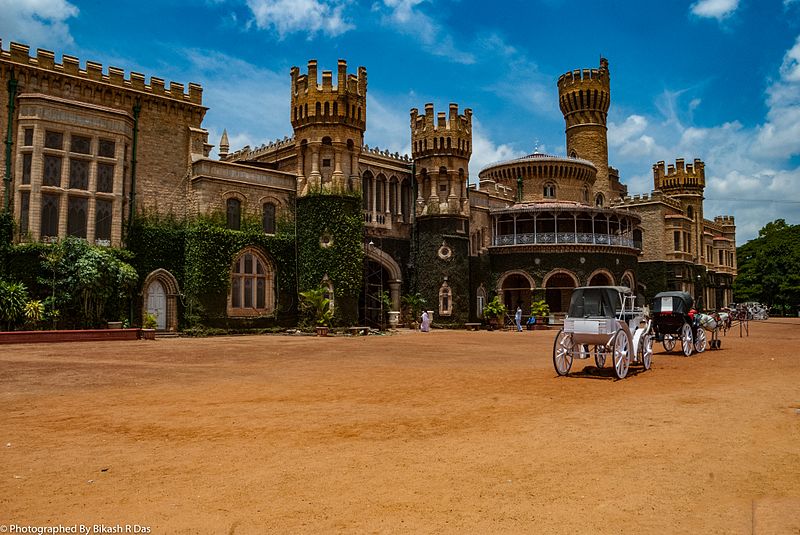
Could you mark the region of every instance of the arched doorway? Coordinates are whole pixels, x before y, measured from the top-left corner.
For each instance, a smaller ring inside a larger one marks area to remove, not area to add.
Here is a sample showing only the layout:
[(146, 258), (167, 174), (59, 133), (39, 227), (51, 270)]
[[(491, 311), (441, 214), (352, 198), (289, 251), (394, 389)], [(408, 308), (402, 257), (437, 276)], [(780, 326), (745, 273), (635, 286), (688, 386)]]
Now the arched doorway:
[(602, 271), (600, 271), (591, 275), (587, 286), (610, 286), (614, 284), (609, 274)]
[(545, 300), (550, 309), (551, 313), (565, 313), (568, 311), (570, 299), (572, 291), (576, 286), (575, 279), (569, 274), (563, 272), (559, 272), (548, 277), (544, 283), (545, 289)]
[(162, 284), (157, 279), (149, 285), (147, 292), (147, 313), (153, 315), (156, 319), (156, 328), (159, 330), (166, 330), (166, 292)]
[(512, 273), (505, 277), (502, 283), (501, 290), (502, 288), (503, 301), (508, 310), (512, 312), (516, 310), (517, 306), (520, 306), (526, 315), (530, 313), (531, 301), (531, 293), (532, 283), (525, 275), (518, 273)]
[(145, 279), (142, 288), (142, 319), (147, 312), (156, 316), (157, 330), (177, 331), (178, 326), (178, 316), (177, 299), (179, 295), (179, 290), (177, 281), (171, 273), (164, 269), (157, 269), (149, 274)]
[[(396, 260), (371, 241), (364, 249), (364, 269), (363, 276), (364, 284), (359, 299), (359, 320), (364, 326), (382, 327), (388, 312), (388, 320), (396, 322), (399, 316), (400, 304), (400, 290), (402, 279), (400, 267)], [(390, 302), (388, 306), (383, 298), (384, 292), (388, 297)]]

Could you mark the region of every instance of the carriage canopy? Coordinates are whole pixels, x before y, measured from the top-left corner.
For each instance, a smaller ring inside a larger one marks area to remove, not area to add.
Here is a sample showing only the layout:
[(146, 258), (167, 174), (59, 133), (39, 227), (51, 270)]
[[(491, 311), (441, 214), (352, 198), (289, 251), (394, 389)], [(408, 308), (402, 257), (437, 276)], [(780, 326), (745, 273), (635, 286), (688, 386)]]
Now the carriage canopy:
[(572, 294), (568, 313), (568, 317), (574, 318), (601, 317), (613, 318), (619, 310), (623, 308), (624, 302), (624, 296), (631, 294), (630, 288), (619, 286), (593, 286), (576, 288)]
[(693, 298), (689, 293), (681, 291), (670, 291), (668, 292), (662, 292), (657, 294), (654, 299), (652, 309), (652, 313), (667, 313), (672, 312), (682, 314), (688, 314), (692, 307), (693, 303)]

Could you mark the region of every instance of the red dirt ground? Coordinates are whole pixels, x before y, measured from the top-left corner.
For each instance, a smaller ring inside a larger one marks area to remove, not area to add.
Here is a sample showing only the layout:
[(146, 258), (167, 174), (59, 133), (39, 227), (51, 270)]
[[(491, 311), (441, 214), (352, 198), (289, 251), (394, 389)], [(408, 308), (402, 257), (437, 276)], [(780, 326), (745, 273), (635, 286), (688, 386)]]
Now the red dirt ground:
[(524, 332), (404, 331), (388, 336), (348, 337), (257, 336), (0, 347), (0, 526), (140, 525), (156, 533), (372, 532), (449, 533), (645, 533), (800, 534), (800, 329), (800, 319), (773, 319), (750, 324), (750, 337), (739, 338), (737, 328), (723, 338), (722, 349), (689, 358), (657, 352), (652, 369), (616, 382), (608, 367), (602, 371), (577, 360), (571, 377), (557, 378), (550, 359), (555, 331)]

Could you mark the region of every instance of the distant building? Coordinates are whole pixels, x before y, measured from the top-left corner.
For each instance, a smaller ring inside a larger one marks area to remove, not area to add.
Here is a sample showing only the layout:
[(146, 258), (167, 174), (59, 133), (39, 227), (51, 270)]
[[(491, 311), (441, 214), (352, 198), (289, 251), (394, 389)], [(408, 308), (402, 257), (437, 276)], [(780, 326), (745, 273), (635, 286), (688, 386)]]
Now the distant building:
[[(727, 215), (706, 221), (703, 214), (704, 163), (654, 165), (654, 192), (631, 198), (608, 159), (606, 120), (610, 102), (609, 63), (603, 59), (598, 69), (570, 71), (558, 79), (559, 102), (566, 122), (566, 158), (536, 153), (491, 165), (478, 172), (478, 184), (470, 184), (469, 162), (472, 151), (472, 111), (451, 103), (447, 112), (435, 112), (432, 103), (410, 111), (411, 157), (365, 146), (367, 73), (364, 67), (348, 75), (346, 62), (339, 60), (336, 81), (329, 70), (318, 74), (316, 61), (309, 61), (306, 74), (292, 67), (289, 115), (295, 135), (253, 148), (230, 149), (226, 131), (219, 143), (219, 160), (210, 159), (201, 86), (171, 82), (109, 67), (64, 55), (59, 64), (52, 53), (13, 43), (0, 53), (0, 124), (10, 129), (10, 160), (0, 153), (0, 165), (8, 172), (3, 195), (17, 222), (17, 241), (51, 241), (73, 235), (101, 245), (125, 246), (126, 228), (134, 214), (170, 214), (179, 218), (224, 212), (227, 227), (238, 230), (244, 217), (259, 219), (267, 236), (278, 232), (277, 222), (298, 217), (298, 201), (309, 196), (360, 197), (364, 228), (362, 255), (353, 260), (364, 265), (361, 295), (349, 305), (360, 323), (378, 323), (385, 309), (380, 294), (388, 293), (391, 311), (399, 311), (402, 295), (419, 291), (440, 323), (461, 323), (480, 318), (484, 303), (498, 292), (510, 307), (545, 298), (554, 313), (565, 312), (572, 287), (590, 284), (622, 284), (648, 297), (660, 289), (683, 289), (694, 293), (704, 307), (713, 308), (729, 303), (736, 270), (734, 220)], [(254, 243), (233, 254), (225, 312), (228, 318), (275, 320), (279, 280), (285, 268), (302, 272), (302, 257), (290, 268), (275, 261), (271, 252)], [(142, 308), (156, 314), (161, 328), (176, 329), (181, 318), (176, 275), (163, 267), (143, 275)], [(338, 237), (319, 227), (319, 247), (336, 247)], [(327, 273), (317, 281), (337, 296), (337, 276)]]

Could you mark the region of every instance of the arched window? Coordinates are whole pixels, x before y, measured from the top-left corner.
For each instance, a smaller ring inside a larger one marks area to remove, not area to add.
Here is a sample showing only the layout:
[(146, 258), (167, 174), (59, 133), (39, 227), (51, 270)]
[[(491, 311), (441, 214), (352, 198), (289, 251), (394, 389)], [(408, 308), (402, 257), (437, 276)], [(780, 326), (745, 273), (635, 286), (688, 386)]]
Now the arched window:
[(598, 193), (595, 197), (595, 203), (596, 207), (603, 207), (604, 205), (604, 197), (602, 193)]
[(59, 218), (59, 208), (60, 200), (58, 196), (47, 194), (42, 194), (41, 224), (41, 239), (56, 237), (58, 236)]
[(452, 314), (452, 293), (446, 279), (440, 288), (439, 293), (439, 314), (442, 316), (448, 316)]
[(270, 262), (254, 248), (248, 247), (238, 254), (232, 265), (230, 292), (228, 300), (228, 316), (249, 316), (270, 314), (275, 310), (274, 269)]
[(556, 197), (556, 188), (555, 184), (552, 183), (548, 183), (544, 185), (543, 192), (544, 198), (553, 199)]
[(262, 221), (263, 229), (264, 233), (269, 234), (275, 234), (275, 218), (276, 208), (273, 203), (268, 202), (263, 204), (262, 209)]
[(694, 220), (694, 211), (692, 206), (688, 206), (687, 209), (687, 216), (689, 219)]
[(241, 224), (241, 200), (234, 198), (229, 198), (226, 202), (226, 225), (228, 229), (236, 230), (240, 230)]
[(486, 305), (486, 291), (482, 284), (477, 291), (476, 301), (477, 307), (476, 314), (478, 318), (483, 318), (483, 310)]
[(583, 202), (587, 204), (589, 203), (589, 189), (586, 187), (584, 187), (583, 190)]

